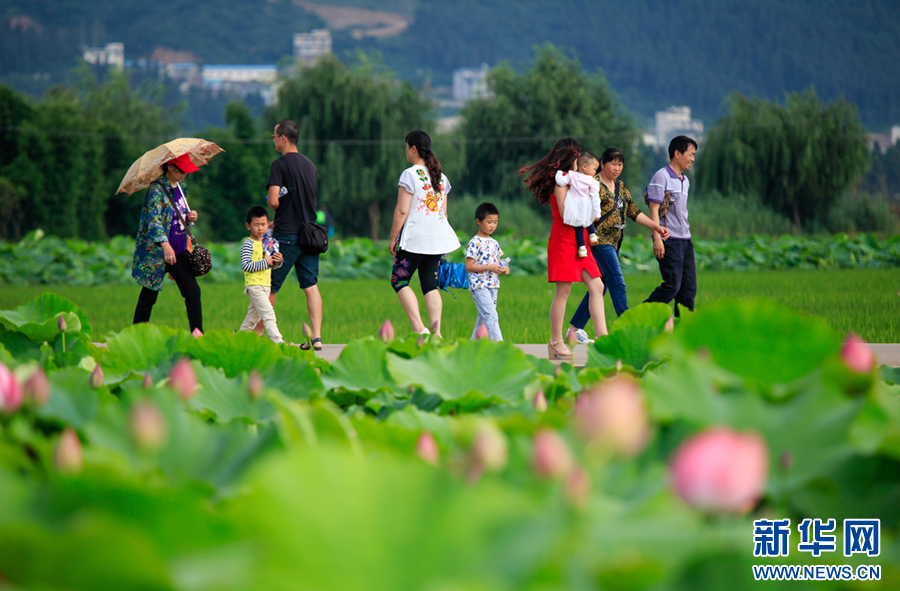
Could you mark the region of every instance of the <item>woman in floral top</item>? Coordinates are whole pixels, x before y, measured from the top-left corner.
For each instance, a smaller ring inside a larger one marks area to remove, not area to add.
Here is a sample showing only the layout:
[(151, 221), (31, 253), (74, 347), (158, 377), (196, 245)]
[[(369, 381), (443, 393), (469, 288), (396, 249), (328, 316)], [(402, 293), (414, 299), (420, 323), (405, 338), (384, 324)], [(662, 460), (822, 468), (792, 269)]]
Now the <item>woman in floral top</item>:
[[(460, 243), (447, 218), (447, 195), (451, 189), (448, 179), (442, 174), (440, 162), (432, 151), (430, 138), (424, 131), (412, 131), (406, 137), (406, 157), (411, 166), (402, 173), (399, 180), (398, 199), (393, 218), (389, 249), (394, 261), (391, 278), (391, 283), (416, 333), (440, 335), (442, 301), (437, 285), (437, 273), (441, 256), (460, 247)], [(419, 271), (419, 279), (431, 326), (426, 327), (422, 321), (416, 296), (409, 284), (413, 273)]]
[(191, 268), (187, 239), (187, 232), (172, 203), (177, 203), (183, 217), (189, 223), (196, 221), (199, 214), (188, 206), (183, 182), (187, 174), (199, 170), (191, 161), (189, 155), (185, 154), (163, 164), (163, 175), (151, 184), (146, 194), (137, 236), (132, 275), (142, 287), (133, 318), (134, 324), (148, 322), (167, 273), (174, 279), (185, 301), (190, 330), (203, 330), (202, 323), (201, 291)]

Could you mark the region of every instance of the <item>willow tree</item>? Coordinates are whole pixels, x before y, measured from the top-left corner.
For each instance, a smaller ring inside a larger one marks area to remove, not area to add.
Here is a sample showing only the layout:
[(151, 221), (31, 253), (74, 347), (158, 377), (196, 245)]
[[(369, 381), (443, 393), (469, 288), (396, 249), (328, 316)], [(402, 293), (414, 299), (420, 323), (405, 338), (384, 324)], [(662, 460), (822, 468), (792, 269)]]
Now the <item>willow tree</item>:
[(730, 99), (729, 114), (714, 123), (702, 147), (702, 158), (698, 172), (698, 183), (705, 190), (715, 189), (724, 194), (754, 194), (775, 210), (792, 219), (798, 231), (814, 220), (825, 220), (830, 208), (865, 171), (868, 163), (866, 135), (854, 106), (841, 97), (829, 105), (822, 105), (812, 88), (801, 94), (789, 94), (784, 105), (736, 95)]
[[(566, 56), (563, 51), (549, 44), (538, 48), (533, 66), (521, 75), (505, 62), (488, 72), (489, 96), (468, 102), (462, 109), (466, 141), (467, 191), (522, 199), (527, 193), (517, 170), (538, 160), (547, 153), (558, 139), (569, 135), (581, 141), (584, 147), (599, 154), (607, 147), (616, 146), (628, 155), (636, 144), (637, 136), (634, 125), (621, 106), (615, 101), (602, 73), (589, 74), (583, 71), (579, 62)], [(628, 169), (636, 171), (640, 169), (631, 158)]]
[(376, 63), (361, 55), (353, 68), (349, 68), (332, 55), (325, 55), (313, 66), (303, 69), (298, 76), (285, 80), (279, 90), (277, 108), (268, 116), (272, 126), (280, 119), (294, 119), (301, 129), (297, 148), (312, 160), (318, 170), (318, 200), (327, 203), (340, 232), (350, 234), (367, 234), (374, 240), (389, 226), (397, 195), (397, 180), (403, 169), (409, 166), (405, 159), (404, 138), (409, 131), (424, 128), (430, 104), (421, 98), (409, 83), (401, 83)]

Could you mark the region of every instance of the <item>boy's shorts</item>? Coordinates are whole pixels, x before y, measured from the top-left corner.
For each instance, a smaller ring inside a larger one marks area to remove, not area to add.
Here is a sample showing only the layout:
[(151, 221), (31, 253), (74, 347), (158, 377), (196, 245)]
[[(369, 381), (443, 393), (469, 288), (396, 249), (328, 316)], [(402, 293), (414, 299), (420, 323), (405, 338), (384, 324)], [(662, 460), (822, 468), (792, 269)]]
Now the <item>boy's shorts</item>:
[(316, 285), (319, 266), (319, 255), (308, 255), (298, 246), (298, 235), (273, 234), (280, 244), (280, 251), (283, 256), (283, 263), (281, 267), (272, 270), (271, 277), (271, 292), (277, 294), (292, 268), (296, 269), (296, 273), (300, 288), (305, 289)]

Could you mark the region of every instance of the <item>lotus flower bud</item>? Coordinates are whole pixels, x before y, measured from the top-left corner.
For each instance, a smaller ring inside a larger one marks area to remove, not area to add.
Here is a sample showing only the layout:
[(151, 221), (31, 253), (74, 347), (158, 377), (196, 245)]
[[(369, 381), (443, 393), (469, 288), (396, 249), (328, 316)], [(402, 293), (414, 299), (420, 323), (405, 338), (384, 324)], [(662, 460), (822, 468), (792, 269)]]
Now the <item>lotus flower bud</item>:
[(841, 358), (844, 364), (852, 371), (858, 373), (870, 373), (875, 366), (876, 362), (874, 353), (868, 345), (861, 339), (854, 335), (850, 335), (844, 342), (841, 349)]
[(612, 379), (597, 385), (579, 398), (576, 404), (575, 415), (576, 424), (583, 438), (628, 456), (635, 455), (643, 449), (649, 436), (649, 422), (643, 398), (638, 383), (628, 376), (618, 375)]
[(573, 469), (574, 461), (570, 449), (560, 435), (554, 431), (548, 429), (544, 429), (537, 432), (534, 437), (534, 444), (533, 467), (534, 471), (539, 477), (548, 478), (553, 478), (565, 476)]
[(430, 432), (424, 431), (420, 436), (416, 444), (416, 453), (424, 460), (430, 464), (435, 465), (439, 464), (439, 451), (435, 440), (433, 436)]
[(194, 338), (198, 338), (202, 336), (203, 336), (203, 332), (198, 328), (194, 328), (192, 332), (191, 333)]
[(57, 326), (59, 331), (62, 332), (66, 332), (67, 328), (67, 324), (62, 314), (58, 317), (58, 319)]
[(767, 448), (763, 439), (755, 434), (741, 434), (726, 428), (714, 428), (699, 434), (682, 444), (675, 454), (670, 467), (671, 481), (678, 495), (691, 506), (705, 511), (743, 513), (750, 510), (763, 494), (767, 480), (769, 461)]
[(416, 342), (417, 348), (421, 348), (424, 344), (425, 340), (425, 336), (420, 334)]
[(129, 418), (132, 438), (138, 448), (147, 451), (155, 451), (161, 448), (165, 442), (168, 436), (166, 421), (156, 404), (149, 400), (136, 402), (131, 408)]
[(483, 323), (477, 327), (475, 334), (475, 338), (478, 339), (489, 338), (489, 332), (485, 324)]
[(621, 358), (618, 358), (615, 365), (616, 371), (617, 373), (621, 372), (623, 365)]
[(101, 366), (98, 362), (94, 368), (89, 378), (89, 383), (91, 387), (95, 388), (99, 388), (103, 384), (104, 376)]
[(378, 338), (385, 342), (388, 342), (394, 339), (395, 333), (393, 326), (389, 319), (386, 319), (380, 328), (378, 332)]
[(576, 507), (583, 507), (589, 498), (591, 489), (591, 482), (590, 477), (586, 470), (580, 467), (576, 467), (567, 476), (565, 482), (565, 493), (566, 497), (571, 504)]
[(143, 379), (142, 387), (145, 389), (150, 389), (154, 386), (153, 385), (152, 379), (148, 371), (148, 373), (146, 373)]
[(665, 322), (664, 327), (664, 332), (671, 333), (674, 331), (674, 317), (669, 317), (669, 319)]
[(50, 385), (46, 375), (43, 369), (39, 367), (28, 379), (25, 383), (24, 388), (24, 397), (32, 406), (39, 407), (47, 403), (50, 395)]
[(182, 400), (186, 401), (192, 397), (197, 386), (197, 379), (196, 374), (190, 362), (187, 358), (181, 358), (173, 367), (169, 375), (169, 384), (177, 393)]
[(542, 390), (538, 390), (534, 398), (533, 403), (533, 407), (536, 412), (541, 413), (545, 412), (547, 409), (547, 403), (545, 395)]
[(0, 361), (0, 412), (11, 415), (19, 409), (23, 401), (23, 390), (21, 385), (16, 377), (10, 369)]
[(488, 471), (498, 471), (505, 467), (508, 458), (507, 451), (507, 442), (505, 436), (492, 424), (484, 424), (476, 433), (472, 449), (472, 458), (475, 464)]
[(302, 324), (302, 332), (304, 336), (308, 339), (312, 337), (312, 332), (310, 326), (304, 321)]
[(261, 395), (264, 388), (264, 383), (257, 369), (252, 369), (249, 376), (247, 387), (251, 400), (257, 400)]
[(60, 473), (67, 474), (77, 474), (82, 470), (83, 464), (83, 459), (82, 446), (77, 434), (72, 428), (66, 428), (57, 442), (54, 451), (54, 465)]

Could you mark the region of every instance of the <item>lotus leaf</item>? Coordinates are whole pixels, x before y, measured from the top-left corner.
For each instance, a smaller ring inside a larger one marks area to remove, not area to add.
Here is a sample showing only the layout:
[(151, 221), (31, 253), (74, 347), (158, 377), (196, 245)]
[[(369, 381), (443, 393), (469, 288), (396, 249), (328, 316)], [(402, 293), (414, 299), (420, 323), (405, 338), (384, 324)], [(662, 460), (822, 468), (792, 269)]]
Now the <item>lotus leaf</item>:
[(91, 333), (90, 327), (84, 314), (75, 304), (64, 298), (52, 293), (44, 293), (31, 302), (19, 307), (14, 310), (0, 311), (0, 318), (9, 323), (34, 342), (51, 341), (60, 331), (57, 324), (61, 316), (67, 324), (66, 332), (76, 334), (80, 332)]
[(535, 368), (516, 346), (503, 342), (493, 342), (487, 339), (460, 341), (455, 345), (428, 350), (412, 359), (403, 359), (394, 355), (388, 355), (387, 370), (400, 387), (421, 386), (425, 392), (437, 394), (447, 401), (460, 401), (465, 398), (467, 402), (475, 403), (479, 399), (490, 401), (516, 402), (522, 400), (524, 388), (535, 378)]

